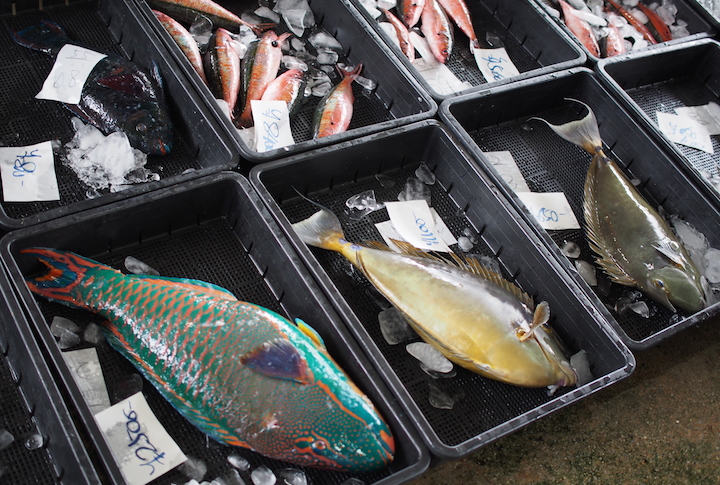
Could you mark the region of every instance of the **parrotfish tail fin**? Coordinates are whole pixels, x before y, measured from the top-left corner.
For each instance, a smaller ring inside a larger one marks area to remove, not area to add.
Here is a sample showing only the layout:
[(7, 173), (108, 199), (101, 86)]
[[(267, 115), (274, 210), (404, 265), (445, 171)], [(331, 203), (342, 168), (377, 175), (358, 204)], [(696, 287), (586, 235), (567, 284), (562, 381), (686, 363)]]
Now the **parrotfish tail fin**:
[(40, 276), (26, 280), (28, 287), (35, 293), (54, 301), (78, 308), (86, 308), (83, 303), (75, 299), (73, 290), (82, 283), (88, 269), (99, 268), (115, 271), (111, 268), (91, 259), (85, 258), (71, 252), (42, 248), (31, 248), (20, 251), (24, 254), (32, 254), (47, 267), (47, 271)]
[(591, 108), (586, 104), (580, 101), (568, 98), (568, 100), (576, 102), (581, 104), (587, 108), (588, 114), (583, 118), (579, 120), (575, 120), (561, 125), (554, 125), (543, 119), (538, 117), (530, 118), (542, 121), (548, 125), (554, 132), (566, 140), (584, 149), (589, 153), (593, 155), (597, 153), (599, 147), (602, 147), (602, 142), (596, 118)]
[(48, 20), (43, 20), (38, 24), (19, 31), (12, 31), (12, 39), (18, 44), (25, 47), (48, 54), (53, 54), (59, 51), (62, 46), (70, 41), (64, 29), (56, 23)]

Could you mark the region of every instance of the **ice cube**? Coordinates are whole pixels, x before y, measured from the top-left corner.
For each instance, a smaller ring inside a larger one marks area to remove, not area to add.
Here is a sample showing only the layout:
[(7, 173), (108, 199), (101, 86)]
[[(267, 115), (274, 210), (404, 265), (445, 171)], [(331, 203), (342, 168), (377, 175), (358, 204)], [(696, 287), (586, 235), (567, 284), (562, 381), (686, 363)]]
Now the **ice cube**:
[(33, 433), (28, 436), (24, 437), (23, 442), (24, 446), (29, 450), (33, 450), (41, 448), (43, 446), (44, 442), (43, 436), (38, 433)]
[(324, 49), (318, 49), (318, 53), (316, 57), (317, 62), (322, 65), (333, 65), (337, 63), (339, 59), (339, 56), (337, 52), (333, 50), (322, 48)]
[(419, 179), (424, 183), (428, 185), (433, 185), (436, 181), (436, 177), (424, 161), (419, 166), (415, 171), (415, 176)]
[(675, 25), (671, 25), (670, 28), (673, 39), (677, 39), (690, 36), (691, 35), (689, 31), (686, 26)]
[(104, 140), (105, 136), (99, 129), (94, 126), (89, 124), (85, 125), (80, 121), (81, 125), (76, 130), (76, 132), (72, 140), (66, 146), (77, 148), (83, 150), (88, 150), (94, 147), (102, 141)]
[(248, 460), (241, 456), (237, 454), (230, 454), (227, 458), (228, 462), (235, 468), (242, 471), (246, 471), (250, 469), (250, 464)]
[(572, 259), (576, 259), (581, 255), (581, 251), (580, 246), (576, 243), (572, 241), (565, 241), (561, 249), (562, 253), (567, 257)]
[(343, 52), (343, 47), (339, 41), (328, 32), (321, 28), (319, 28), (314, 30), (312, 34), (308, 37), (308, 41), (318, 50), (322, 49)]
[(450, 372), (453, 368), (453, 364), (435, 348), (424, 342), (415, 342), (406, 345), (406, 351), (429, 368), (436, 371), (445, 373)]
[(341, 483), (343, 484), (340, 485), (365, 485), (365, 482), (357, 478), (353, 477), (352, 477)]
[(280, 22), (280, 16), (275, 12), (266, 6), (260, 6), (253, 12), (258, 16), (267, 19), (276, 24)]
[(391, 188), (395, 186), (395, 182), (393, 178), (387, 175), (383, 174), (376, 174), (375, 177), (376, 179), (380, 184), (383, 188)]
[(576, 384), (578, 388), (591, 381), (593, 377), (590, 368), (590, 363), (586, 351), (583, 349), (570, 357), (570, 364), (577, 374), (577, 380)]
[(404, 189), (398, 196), (398, 200), (402, 201), (421, 200), (426, 200), (429, 206), (431, 205), (431, 189), (419, 179), (415, 177), (411, 177), (407, 179)]
[[(645, 24), (649, 22), (649, 20), (646, 14), (639, 9), (630, 9), (630, 14), (641, 23)], [(674, 20), (673, 18), (673, 22), (674, 24)]]
[(704, 255), (704, 273), (707, 280), (711, 283), (720, 283), (720, 250), (713, 248), (709, 248)]
[(378, 8), (382, 9), (389, 10), (395, 7), (397, 4), (396, 0), (378, 0), (377, 4)]
[(54, 316), (50, 326), (50, 331), (56, 338), (60, 338), (62, 335), (64, 330), (74, 333), (80, 333), (81, 330), (79, 326), (72, 321), (66, 318), (59, 316)]
[(473, 229), (469, 227), (467, 227), (463, 229), (463, 235), (468, 238), (468, 239), (473, 245), (478, 243), (479, 241), (479, 236), (477, 232)]
[(14, 440), (14, 437), (8, 430), (4, 429), (0, 429), (0, 450), (2, 450), (6, 448), (12, 444)]
[(275, 475), (268, 467), (262, 465), (252, 471), (251, 475), (251, 479), (254, 485), (273, 485), (276, 483), (277, 479)]
[(65, 350), (76, 346), (81, 343), (81, 339), (79, 335), (75, 333), (63, 328), (61, 329), (59, 338), (58, 342), (58, 346), (61, 350)]
[(296, 69), (303, 71), (308, 71), (308, 65), (304, 62), (296, 57), (287, 55), (282, 57), (282, 64), (287, 70)]
[(614, 309), (619, 316), (625, 313), (629, 310), (632, 303), (630, 299), (626, 297), (619, 297), (614, 305)]
[(630, 304), (629, 306), (632, 311), (645, 318), (649, 318), (650, 314), (650, 310), (646, 302), (642, 301), (638, 301)]
[(298, 469), (292, 468), (287, 468), (276, 471), (276, 475), (279, 480), (277, 485), (307, 485), (308, 481), (306, 476), (304, 472)]
[(363, 216), (375, 211), (382, 209), (385, 205), (382, 203), (377, 203), (374, 191), (371, 189), (352, 196), (346, 200), (346, 205), (349, 209), (360, 212), (360, 215)]
[(202, 52), (212, 36), (213, 25), (211, 21), (206, 17), (202, 15), (198, 15), (189, 27), (188, 31), (195, 40)]
[(377, 87), (377, 83), (373, 80), (363, 76), (357, 75), (354, 81), (359, 85), (362, 86), (365, 95), (369, 95), (373, 93)]
[(422, 363), (420, 363), (420, 368), (428, 375), (434, 379), (445, 378), (451, 378), (457, 375), (457, 371), (453, 368), (450, 372), (445, 373), (443, 372), (438, 372), (431, 369)]
[(429, 402), (434, 408), (441, 409), (445, 409), (449, 410), (452, 409), (461, 396), (456, 396), (445, 391), (435, 382), (428, 382), (429, 392)]
[(468, 252), (472, 250), (474, 245), (473, 244), (469, 238), (465, 236), (459, 236), (457, 239), (458, 248), (462, 251), (464, 252)]
[(639, 0), (623, 0), (623, 4), (627, 7), (633, 8), (636, 7), (639, 2)]
[(600, 274), (596, 274), (597, 280), (596, 293), (601, 297), (605, 297), (609, 296), (610, 291), (612, 282), (602, 273), (598, 273)]
[(142, 391), (143, 385), (142, 377), (139, 374), (135, 373), (124, 378), (115, 384), (113, 391), (114, 392), (115, 402), (118, 402), (137, 393)]
[(136, 274), (159, 275), (160, 273), (152, 267), (132, 256), (127, 256), (124, 261), (125, 268), (131, 273)]
[(221, 476), (222, 479), (226, 485), (246, 485), (246, 483), (239, 474), (238, 470), (234, 469), (231, 469)]
[(92, 322), (88, 324), (83, 332), (83, 340), (93, 345), (99, 345), (105, 340), (104, 335), (100, 326)]
[(191, 479), (202, 481), (207, 471), (207, 464), (202, 460), (198, 458), (191, 455), (186, 455), (187, 461), (178, 466), (178, 470), (186, 476)]
[(409, 325), (400, 311), (394, 307), (391, 307), (378, 313), (378, 319), (382, 335), (388, 344), (393, 345), (404, 342), (416, 337), (416, 333)]
[(500, 48), (505, 46), (501, 38), (494, 32), (488, 31), (485, 37), (486, 41), (490, 48)]
[(585, 261), (581, 260), (575, 260), (575, 266), (578, 272), (583, 279), (591, 286), (597, 286), (597, 282), (596, 271), (595, 267), (591, 264)]

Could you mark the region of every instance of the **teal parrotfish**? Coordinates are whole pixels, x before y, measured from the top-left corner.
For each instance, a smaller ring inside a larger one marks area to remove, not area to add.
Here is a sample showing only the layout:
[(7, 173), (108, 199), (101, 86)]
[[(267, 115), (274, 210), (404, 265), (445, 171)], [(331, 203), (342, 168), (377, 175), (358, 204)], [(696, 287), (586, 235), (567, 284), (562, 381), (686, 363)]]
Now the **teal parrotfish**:
[(361, 472), (381, 469), (393, 461), (394, 442), (390, 429), (371, 402), (329, 355), (319, 335), (299, 319), (296, 326), (276, 313), (254, 304), (237, 300), (229, 290), (197, 280), (146, 275), (126, 275), (110, 267), (71, 252), (44, 248), (29, 248), (21, 252), (34, 256), (48, 268), (42, 275), (27, 279), (27, 286), (36, 294), (71, 307), (87, 309), (106, 318), (104, 329), (108, 342), (134, 365), (182, 415), (206, 434), (222, 443), (250, 449), (268, 457), (297, 465), (331, 470)]

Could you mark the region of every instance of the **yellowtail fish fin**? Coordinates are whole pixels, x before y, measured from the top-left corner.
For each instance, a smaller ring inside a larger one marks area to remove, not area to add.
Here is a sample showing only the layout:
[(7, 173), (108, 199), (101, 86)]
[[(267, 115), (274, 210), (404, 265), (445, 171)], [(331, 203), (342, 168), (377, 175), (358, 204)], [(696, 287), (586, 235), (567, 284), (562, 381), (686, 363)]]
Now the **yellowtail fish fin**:
[(676, 242), (672, 241), (661, 241), (652, 246), (664, 256), (679, 267), (686, 268), (686, 262), (683, 256), (680, 252), (680, 248), (678, 247)]
[(534, 334), (535, 329), (542, 325), (545, 325), (549, 321), (550, 313), (549, 305), (546, 301), (542, 301), (535, 309), (531, 323), (528, 331), (524, 330), (517, 331), (518, 338), (522, 341), (526, 340)]
[(237, 300), (236, 296), (228, 290), (219, 286), (203, 281), (191, 279), (148, 275), (126, 275), (129, 278), (141, 279), (148, 282), (159, 285), (164, 285), (182, 288), (191, 291), (207, 294), (215, 297), (224, 299)]
[(326, 350), (326, 347), (324, 341), (317, 331), (298, 317), (295, 320), (296, 325), (301, 332), (313, 341), (313, 342), (319, 349)]
[(596, 118), (591, 108), (586, 104), (577, 100), (566, 98), (567, 100), (576, 102), (586, 107), (589, 113), (583, 118), (579, 120), (574, 120), (561, 125), (554, 125), (543, 119), (538, 117), (529, 118), (544, 122), (557, 134), (561, 137), (570, 142), (585, 149), (588, 153), (595, 155), (599, 147), (603, 147)]
[(271, 378), (291, 380), (303, 384), (311, 384), (314, 380), (309, 365), (296, 348), (290, 341), (278, 338), (264, 343), (240, 357), (242, 364), (260, 375)]
[(326, 249), (334, 250), (337, 239), (345, 237), (344, 236), (340, 222), (336, 216), (330, 211), (323, 208), (308, 218), (292, 225), (298, 236), (305, 244)]

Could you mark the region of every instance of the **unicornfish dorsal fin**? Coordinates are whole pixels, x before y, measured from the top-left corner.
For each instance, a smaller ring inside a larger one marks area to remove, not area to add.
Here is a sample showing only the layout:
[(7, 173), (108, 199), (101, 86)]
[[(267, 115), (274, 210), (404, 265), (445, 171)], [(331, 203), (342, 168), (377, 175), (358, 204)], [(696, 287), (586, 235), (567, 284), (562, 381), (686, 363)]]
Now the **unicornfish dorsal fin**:
[(598, 125), (593, 110), (586, 104), (578, 100), (568, 99), (581, 104), (587, 108), (588, 114), (583, 118), (579, 120), (574, 120), (561, 125), (554, 125), (543, 119), (538, 117), (529, 118), (541, 121), (548, 125), (556, 134), (568, 141), (576, 145), (581, 147), (594, 156), (599, 146), (602, 147), (602, 140), (599, 131)]
[(546, 301), (542, 301), (536, 308), (534, 312), (533, 317), (528, 330), (522, 329), (517, 332), (519, 340), (523, 341), (532, 336), (536, 328), (547, 323), (549, 321), (550, 313), (549, 306)]
[(308, 384), (314, 381), (312, 373), (307, 362), (296, 348), (290, 341), (280, 338), (276, 338), (262, 344), (240, 357), (241, 363), (258, 374), (271, 378), (290, 380), (303, 384)]

